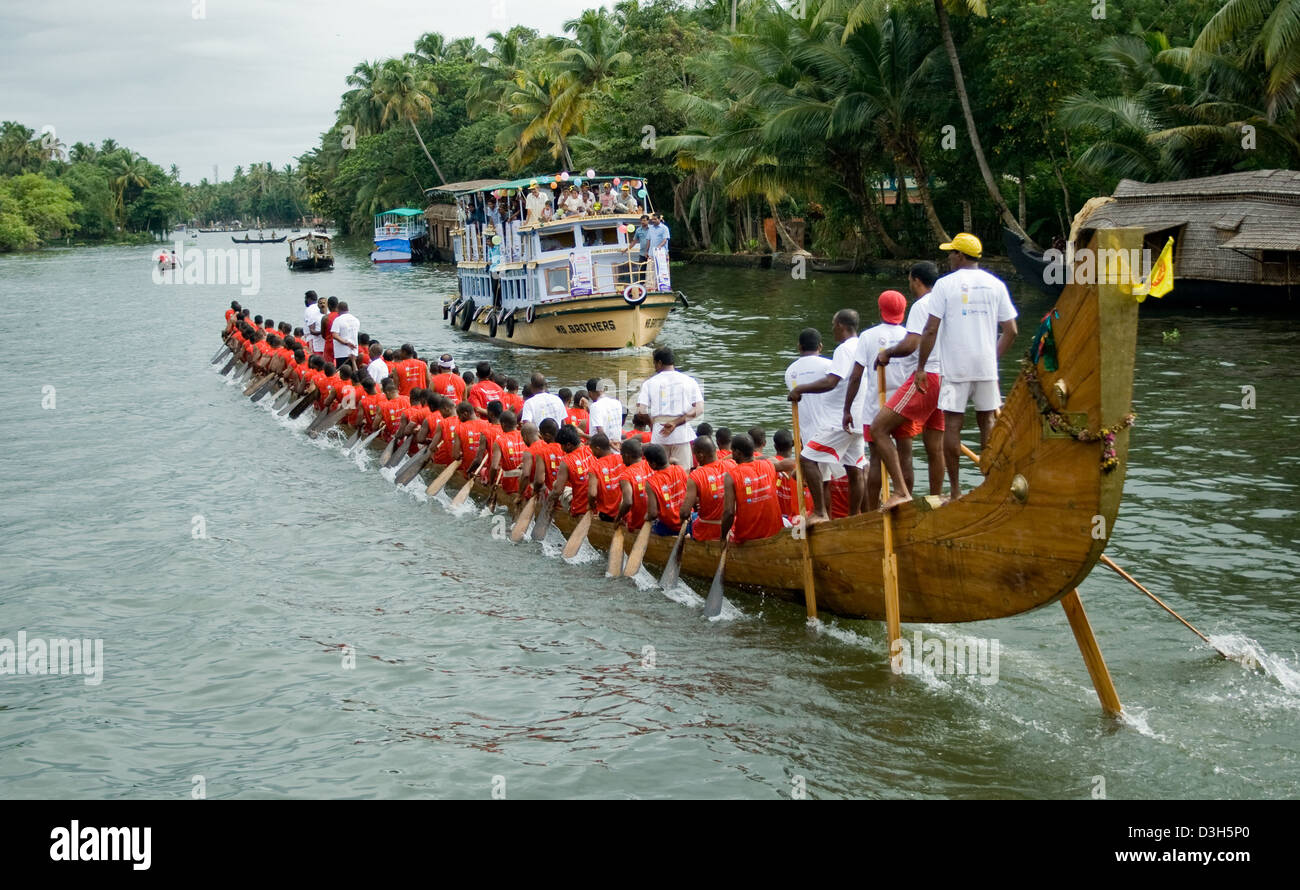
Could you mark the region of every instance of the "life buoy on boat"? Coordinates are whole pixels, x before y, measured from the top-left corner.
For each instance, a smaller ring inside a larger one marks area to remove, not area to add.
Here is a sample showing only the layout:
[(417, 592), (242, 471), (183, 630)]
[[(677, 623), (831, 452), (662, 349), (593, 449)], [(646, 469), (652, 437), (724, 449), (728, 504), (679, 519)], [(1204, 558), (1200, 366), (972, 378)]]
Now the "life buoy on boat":
[(525, 315), (525, 320), (527, 324), (533, 324), (535, 319), (535, 304), (530, 304), (527, 308)]
[(476, 308), (472, 299), (467, 299), (461, 320), (460, 327), (462, 331), (468, 331), (476, 313)]
[(639, 305), (644, 302), (648, 294), (647, 290), (642, 284), (635, 283), (627, 285), (623, 291), (622, 296), (627, 303), (634, 306)]

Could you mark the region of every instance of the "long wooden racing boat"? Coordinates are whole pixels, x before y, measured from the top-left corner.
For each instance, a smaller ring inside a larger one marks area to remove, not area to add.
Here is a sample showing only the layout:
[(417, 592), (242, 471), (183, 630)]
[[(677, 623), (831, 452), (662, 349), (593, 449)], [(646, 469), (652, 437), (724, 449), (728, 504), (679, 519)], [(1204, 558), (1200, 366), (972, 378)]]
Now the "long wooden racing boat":
[[(1100, 284), (1067, 286), (1050, 314), (1050, 338), (1040, 333), (979, 458), (982, 483), (954, 502), (921, 497), (899, 507), (892, 513), (901, 621), (916, 623), (955, 623), (1009, 617), (1062, 600), (1103, 704), (1111, 711), (1097, 671), (1106, 672), (1077, 596), (1077, 588), (1098, 561), (1109, 540), (1122, 496), (1129, 434), (1138, 306), (1129, 291), (1121, 252), (1141, 244), (1140, 230), (1101, 230), (1091, 242), (1103, 264)], [(881, 568), (884, 546), (883, 515), (871, 512), (816, 525), (808, 533), (818, 609), (850, 618), (885, 619), (885, 591)], [(790, 531), (730, 549), (726, 566), (727, 584), (768, 592), (795, 601), (803, 601), (802, 542)], [(719, 563), (720, 544), (686, 541), (680, 575), (709, 580)], [(673, 538), (651, 537), (644, 562), (663, 567), (673, 546)], [(597, 520), (591, 524), (588, 541), (598, 549), (608, 549), (614, 525)], [(577, 520), (558, 510), (553, 522), (567, 536)], [(430, 479), (443, 468), (430, 465), (423, 474)], [(475, 495), (485, 498), (488, 489), (476, 483)], [(1036, 348), (1054, 339), (1054, 347)]]

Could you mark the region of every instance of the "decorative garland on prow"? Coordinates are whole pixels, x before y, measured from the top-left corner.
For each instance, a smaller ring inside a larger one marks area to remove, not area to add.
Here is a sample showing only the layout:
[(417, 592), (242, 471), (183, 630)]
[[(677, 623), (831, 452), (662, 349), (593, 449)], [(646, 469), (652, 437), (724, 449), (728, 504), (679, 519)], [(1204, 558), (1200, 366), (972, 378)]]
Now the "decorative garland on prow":
[(1102, 473), (1110, 473), (1120, 464), (1115, 448), (1115, 439), (1118, 432), (1133, 426), (1137, 416), (1131, 412), (1127, 414), (1111, 427), (1102, 427), (1096, 432), (1074, 425), (1066, 415), (1053, 406), (1038, 378), (1035, 364), (1027, 358), (1021, 360), (1023, 376), (1040, 412), (1054, 431), (1066, 433), (1079, 442), (1102, 442), (1102, 449), (1100, 462)]

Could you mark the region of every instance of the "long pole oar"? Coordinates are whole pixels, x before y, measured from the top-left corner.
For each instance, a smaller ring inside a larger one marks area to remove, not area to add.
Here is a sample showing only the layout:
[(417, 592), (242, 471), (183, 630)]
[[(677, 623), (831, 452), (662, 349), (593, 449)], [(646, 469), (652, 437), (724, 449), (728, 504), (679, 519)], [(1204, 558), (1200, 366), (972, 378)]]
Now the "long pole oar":
[(475, 482), (474, 474), (469, 474), (466, 482), (457, 493), (451, 502), (451, 507), (456, 507), (464, 503), (469, 497), (473, 489)]
[(448, 483), (455, 473), (458, 466), (458, 462), (454, 462), (447, 465), (442, 471), (430, 484), (426, 490), (426, 494), (431, 497), (439, 493)]
[(264, 374), (256, 377), (256, 379), (245, 388), (244, 395), (249, 396), (259, 388), (270, 381), (274, 376), (274, 372), (269, 371)]
[(539, 510), (532, 532), (532, 540), (539, 542), (544, 540), (551, 524), (553, 512), (559, 504), (550, 504), (547, 498), (540, 496), (538, 511)]
[(587, 537), (593, 518), (594, 511), (590, 504), (587, 511), (581, 518), (566, 543), (562, 556), (566, 559), (570, 559), (577, 555), (583, 542)]
[(660, 581), (661, 589), (668, 590), (676, 586), (680, 577), (681, 562), (688, 524), (683, 520)]
[(216, 351), (210, 363), (214, 365), (218, 363), (222, 357), (224, 352), (228, 351), (231, 348), (223, 342), (222, 346)]
[(636, 537), (623, 571), (624, 577), (633, 577), (639, 572), (647, 549), (651, 532), (651, 523), (647, 520), (643, 524)]
[(296, 393), (292, 387), (287, 384), (272, 406), (272, 410), (279, 411), (291, 402)]
[[(901, 638), (901, 613), (899, 595), (897, 559), (894, 549), (894, 542), (892, 522), (892, 511), (883, 513), (883, 542), (882, 573), (885, 605), (886, 627), (892, 666), (897, 670), (899, 665), (893, 659), (895, 643)], [(877, 384), (880, 408), (885, 407), (886, 399), (885, 393), (886, 383), (885, 367), (877, 366)], [(889, 473), (882, 472), (881, 503), (887, 503), (889, 499)], [(799, 497), (802, 503), (802, 491)]]
[(354, 409), (346, 408), (339, 408), (333, 412), (323, 415), (312, 422), (308, 429), (307, 433), (309, 437), (313, 438), (332, 427), (350, 411)]
[(408, 459), (405, 464), (401, 464), (395, 472), (394, 479), (395, 484), (400, 487), (405, 485), (415, 478), (428, 462), (432, 453), (427, 445)]
[(538, 495), (535, 495), (529, 499), (520, 511), (520, 513), (511, 531), (510, 538), (512, 542), (517, 543), (522, 539), (528, 527), (529, 522), (537, 508)]
[(385, 468), (393, 455), (399, 441), (396, 433), (386, 447), (379, 458), (378, 465)]
[(283, 384), (282, 378), (275, 377), (258, 390), (254, 391), (250, 397), (251, 402), (257, 402), (267, 395), (278, 390)]
[(289, 419), (296, 419), (312, 405), (316, 397), (316, 393), (311, 393), (303, 397), (299, 403), (289, 411), (288, 415)]
[(349, 457), (370, 445), (373, 441), (382, 431), (382, 426), (372, 432), (362, 441), (355, 444), (347, 453)]
[(800, 454), (802, 449), (799, 418), (799, 407), (796, 402), (792, 407), (793, 429), (793, 450), (796, 472), (795, 476), (796, 488), (794, 495), (799, 507), (803, 577), (807, 619), (817, 618), (815, 580), (810, 548), (810, 535), (811, 529), (808, 523), (804, 493), (805, 485)]
[(625, 536), (623, 524), (620, 522), (616, 527), (610, 545), (607, 567), (607, 575), (618, 578), (622, 573), (624, 550), (624, 540)]
[(709, 590), (704, 609), (704, 616), (712, 618), (720, 614), (723, 602), (723, 590), (725, 566), (730, 546), (729, 542), (725, 543), (721, 552), (718, 565)]
[(221, 369), (220, 374), (225, 375), (229, 374), (238, 359), (238, 355), (232, 352), (231, 358), (223, 368)]

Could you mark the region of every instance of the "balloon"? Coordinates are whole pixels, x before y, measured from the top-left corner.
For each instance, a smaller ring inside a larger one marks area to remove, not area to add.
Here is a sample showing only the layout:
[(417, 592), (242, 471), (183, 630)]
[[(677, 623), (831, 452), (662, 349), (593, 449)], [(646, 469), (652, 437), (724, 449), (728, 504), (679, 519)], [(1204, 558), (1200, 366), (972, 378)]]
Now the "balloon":
[(619, 177), (616, 177), (612, 180), (612, 184), (616, 187), (620, 185), (621, 181)]
[(563, 181), (568, 181), (571, 175), (566, 171), (560, 174), (560, 179)]
[(502, 239), (500, 235), (494, 235), (492, 241), (493, 245), (499, 245), (502, 243)]
[(596, 175), (594, 169), (588, 168), (586, 172), (587, 178), (591, 178)]
[(629, 235), (635, 233), (636, 229), (635, 225), (627, 225), (626, 230)]
[(575, 177), (571, 183), (576, 186), (581, 186), (583, 179), (580, 177)]
[(647, 189), (642, 188), (637, 191), (638, 196), (643, 198), (647, 196)]
[(625, 224), (620, 224), (618, 227), (618, 232), (621, 234), (627, 234), (629, 231), (629, 227)]
[(553, 190), (557, 189), (557, 183), (553, 181), (551, 182), (550, 183), (550, 188)]

